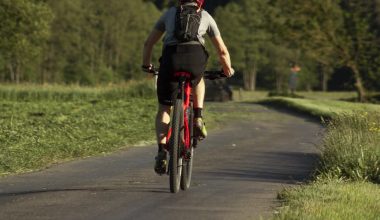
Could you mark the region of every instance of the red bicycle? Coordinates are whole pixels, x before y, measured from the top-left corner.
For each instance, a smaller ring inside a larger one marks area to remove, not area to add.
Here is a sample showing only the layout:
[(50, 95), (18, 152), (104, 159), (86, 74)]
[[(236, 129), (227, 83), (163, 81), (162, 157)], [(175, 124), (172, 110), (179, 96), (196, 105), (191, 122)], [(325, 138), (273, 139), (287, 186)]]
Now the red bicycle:
[[(169, 130), (167, 136), (167, 147), (166, 152), (169, 153), (169, 161), (166, 173), (170, 176), (170, 191), (173, 193), (177, 193), (181, 187), (182, 190), (187, 190), (190, 186), (191, 181), (194, 156), (194, 150), (198, 144), (199, 137), (194, 135), (193, 122), (194, 117), (193, 110), (192, 87), (191, 79), (193, 74), (186, 72), (176, 72), (175, 75), (178, 81), (177, 95), (174, 101), (174, 105), (171, 114), (171, 118)], [(222, 71), (206, 71), (204, 75), (204, 79), (213, 80), (226, 77)]]

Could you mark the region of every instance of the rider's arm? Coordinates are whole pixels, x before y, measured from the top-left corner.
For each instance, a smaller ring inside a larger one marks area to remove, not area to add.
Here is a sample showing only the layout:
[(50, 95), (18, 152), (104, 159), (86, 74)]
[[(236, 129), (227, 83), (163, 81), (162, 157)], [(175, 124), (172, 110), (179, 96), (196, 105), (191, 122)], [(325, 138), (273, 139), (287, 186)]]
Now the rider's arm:
[(234, 73), (234, 71), (232, 67), (231, 66), (231, 62), (229, 53), (227, 48), (221, 36), (214, 36), (216, 37), (212, 37), (211, 39), (214, 45), (217, 50), (219, 57), (221, 65), (222, 63), (224, 73), (228, 76), (226, 77), (231, 77)]
[(151, 59), (152, 55), (153, 47), (160, 39), (164, 33), (165, 32), (160, 31), (156, 29), (153, 29), (144, 44), (143, 55), (143, 66), (150, 66), (151, 64)]

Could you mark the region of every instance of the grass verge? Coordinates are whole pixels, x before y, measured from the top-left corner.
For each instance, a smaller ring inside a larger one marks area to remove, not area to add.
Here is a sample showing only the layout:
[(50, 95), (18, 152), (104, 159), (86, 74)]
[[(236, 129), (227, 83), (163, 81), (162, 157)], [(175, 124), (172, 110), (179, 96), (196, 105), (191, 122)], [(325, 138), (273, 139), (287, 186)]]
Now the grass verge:
[(325, 99), (309, 99), (287, 98), (282, 98), (276, 97), (274, 98), (270, 98), (259, 100), (258, 103), (265, 104), (273, 106), (282, 107), (288, 108), (295, 111), (308, 114), (314, 117), (319, 117), (332, 118), (339, 114), (345, 113), (354, 114), (358, 112), (375, 112), (380, 111), (380, 105), (370, 104), (356, 103), (341, 101)]
[(24, 102), (0, 101), (0, 107), (2, 113), (0, 119), (0, 174), (6, 174), (24, 172), (41, 168), (56, 162), (106, 153), (114, 151), (128, 145), (137, 144), (142, 140), (153, 141), (154, 131), (153, 123), (156, 106), (154, 99), (138, 99), (130, 98), (126, 100), (98, 100), (97, 102), (87, 101), (63, 102), (50, 101)]
[(279, 194), (279, 198), (284, 201), (283, 207), (281, 208), (279, 213), (275, 219), (317, 219), (324, 220), (328, 219), (333, 220), (345, 220), (349, 219), (356, 220), (360, 220), (379, 219), (380, 213), (380, 186), (374, 184), (363, 182), (348, 182), (333, 180), (326, 180), (324, 181), (319, 181), (312, 184), (285, 190)]
[[(98, 88), (86, 88), (74, 86), (67, 87), (61, 86), (40, 86), (30, 85), (14, 86), (10, 85), (0, 86), (0, 176), (31, 171), (41, 169), (58, 162), (98, 155), (107, 154), (126, 147), (144, 144), (155, 144), (154, 119), (157, 107), (153, 84), (149, 82), (134, 82), (124, 86), (110, 86)], [(253, 115), (243, 107), (236, 109), (235, 103), (207, 103), (205, 115), (208, 128), (217, 128), (227, 121), (232, 119), (253, 117)]]
[(275, 219), (379, 219), (380, 202), (379, 198), (380, 168), (380, 106), (368, 104), (359, 104), (330, 100), (321, 100), (281, 98), (273, 98), (262, 101), (262, 103), (285, 107), (317, 117), (326, 117), (330, 119), (326, 124), (326, 132), (323, 143), (321, 160), (314, 181), (306, 185), (286, 190), (278, 196), (283, 202), (283, 206)]

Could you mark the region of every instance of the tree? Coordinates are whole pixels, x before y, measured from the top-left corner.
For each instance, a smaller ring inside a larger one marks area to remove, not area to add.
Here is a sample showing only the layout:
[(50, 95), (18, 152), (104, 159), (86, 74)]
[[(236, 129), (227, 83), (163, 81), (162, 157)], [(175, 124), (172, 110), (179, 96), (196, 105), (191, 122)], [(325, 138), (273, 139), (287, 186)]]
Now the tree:
[[(369, 59), (374, 49), (378, 51), (374, 39), (374, 35), (370, 28), (371, 18), (373, 14), (370, 9), (373, 5), (373, 1), (345, 0), (341, 1), (335, 0), (313, 0), (309, 1), (293, 0), (289, 2), (277, 1), (276, 6), (283, 9), (286, 20), (287, 36), (288, 40), (322, 65), (328, 68), (339, 66), (346, 66), (350, 68), (354, 75), (356, 83), (355, 84), (358, 94), (359, 100), (364, 102), (366, 94), (362, 75), (368, 72), (368, 68), (370, 68)], [(327, 84), (326, 75), (323, 83)]]
[(2, 78), (18, 83), (22, 80), (35, 77), (31, 72), (27, 73), (25, 70), (28, 68), (35, 67), (33, 63), (39, 63), (41, 52), (44, 44), (48, 38), (49, 34), (49, 27), (52, 17), (52, 13), (49, 7), (44, 3), (40, 1), (20, 0), (0, 0), (0, 64), (5, 65), (7, 70), (8, 76), (3, 76)]
[(159, 11), (150, 3), (145, 3), (141, 0), (127, 1), (109, 0), (111, 1), (95, 0), (90, 2), (83, 0), (47, 0), (55, 15), (55, 18), (51, 26), (52, 31), (52, 35), (44, 52), (43, 73), (45, 80), (52, 82), (63, 81), (66, 83), (75, 83), (92, 85), (136, 78), (140, 75), (141, 48), (145, 39), (159, 15)]
[(268, 1), (253, 1), (243, 0), (236, 3), (231, 3), (222, 8), (217, 9), (215, 17), (224, 35), (226, 42), (230, 49), (234, 65), (239, 69), (243, 71), (244, 81), (244, 88), (248, 90), (256, 90), (256, 83), (257, 73), (260, 66), (261, 65), (265, 64), (266, 60), (262, 53), (266, 49), (266, 45), (270, 39), (270, 35), (265, 28), (269, 13)]

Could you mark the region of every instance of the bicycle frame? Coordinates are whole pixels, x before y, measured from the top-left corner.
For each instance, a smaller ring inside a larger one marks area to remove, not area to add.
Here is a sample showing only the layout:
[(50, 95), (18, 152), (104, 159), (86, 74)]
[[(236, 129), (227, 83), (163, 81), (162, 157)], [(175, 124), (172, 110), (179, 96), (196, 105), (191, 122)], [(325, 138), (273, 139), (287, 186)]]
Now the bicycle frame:
[[(166, 152), (169, 152), (170, 159), (168, 164), (166, 164), (167, 173), (170, 177), (169, 179), (170, 191), (173, 193), (177, 193), (179, 189), (186, 190), (190, 187), (192, 173), (194, 149), (196, 148), (198, 141), (197, 137), (193, 136), (193, 120), (192, 89), (192, 81), (191, 83), (192, 74), (188, 72), (176, 72), (174, 75), (178, 80), (177, 96), (174, 101), (171, 116), (170, 126), (166, 138)], [(225, 77), (222, 71), (205, 71), (204, 79), (212, 80)], [(148, 71), (158, 76), (158, 72), (153, 69)]]
[[(189, 120), (189, 111), (186, 111), (191, 107), (191, 103), (192, 85), (190, 80), (191, 78), (191, 73), (185, 72), (176, 72), (174, 76), (178, 78), (178, 90), (177, 99), (182, 99), (183, 101), (183, 110), (184, 118), (183, 116), (184, 125), (183, 123), (184, 129), (184, 136), (182, 142), (184, 147), (185, 147), (183, 151), (181, 152), (183, 157), (184, 155), (185, 157), (184, 152), (185, 152), (191, 148), (191, 133), (190, 129)], [(167, 139), (166, 138), (168, 144), (172, 134), (172, 129), (170, 128), (168, 132)]]

